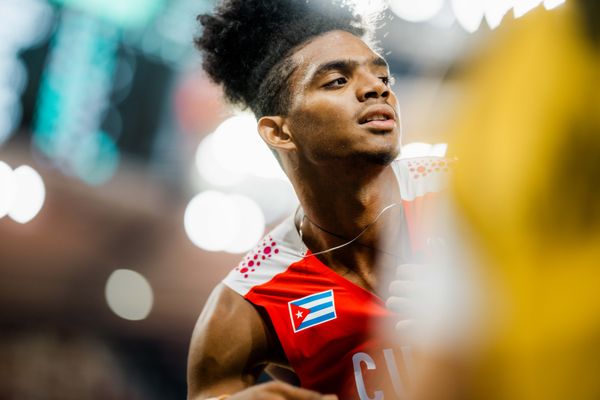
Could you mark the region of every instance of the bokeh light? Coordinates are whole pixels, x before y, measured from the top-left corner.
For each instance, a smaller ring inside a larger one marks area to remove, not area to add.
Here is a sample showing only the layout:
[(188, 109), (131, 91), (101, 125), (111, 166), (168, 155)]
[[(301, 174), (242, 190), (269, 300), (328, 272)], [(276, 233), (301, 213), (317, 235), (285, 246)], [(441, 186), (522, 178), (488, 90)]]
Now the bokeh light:
[(15, 192), (14, 199), (10, 208), (7, 214), (15, 221), (23, 224), (28, 222), (34, 218), (40, 211), (44, 203), (46, 193), (43, 181), (39, 173), (32, 168), (26, 165), (22, 165), (14, 170), (13, 174), (15, 185)]
[(205, 250), (212, 251), (221, 251), (225, 249), (232, 237), (238, 236), (239, 228), (237, 224), (236, 208), (228, 195), (217, 191), (206, 191), (197, 195), (191, 200), (186, 208), (184, 216), (184, 228), (190, 240), (197, 246)]
[(216, 130), (201, 142), (196, 153), (196, 165), (201, 176), (207, 181), (216, 186), (231, 186), (239, 183), (248, 176), (252, 176), (271, 179), (287, 179), (281, 168), (256, 130), (256, 120), (252, 114), (246, 113), (241, 113), (223, 121)]
[(555, 8), (565, 3), (565, 0), (545, 0), (544, 3), (544, 7), (548, 10), (554, 9)]
[(513, 9), (515, 18), (518, 18), (524, 15), (538, 6), (542, 3), (542, 0), (517, 0), (519, 1), (514, 1), (514, 5)]
[(125, 1), (115, 0), (54, 0), (55, 2), (67, 5), (101, 17), (109, 19), (116, 23), (125, 27), (135, 27), (142, 26), (161, 10), (165, 2), (164, 0), (129, 0)]
[(110, 179), (115, 172), (120, 158), (118, 149), (113, 138), (100, 130), (100, 124), (111, 104), (110, 93), (117, 63), (117, 53), (120, 34), (116, 28), (104, 22), (68, 10), (63, 15), (59, 26), (54, 35), (47, 67), (42, 79), (35, 118), (34, 139), (34, 147), (49, 159), (65, 173), (76, 176), (90, 184), (101, 184)]
[(27, 82), (27, 71), (21, 60), (15, 57), (4, 55), (0, 61), (0, 144), (6, 141), (17, 126), (21, 119), (22, 110), (19, 98)]
[(135, 321), (145, 319), (149, 314), (152, 309), (154, 295), (151, 287), (146, 278), (137, 272), (126, 269), (118, 269), (111, 274), (106, 282), (105, 293), (106, 300), (109, 307), (115, 314), (124, 319)]
[(77, 142), (76, 151), (70, 156), (70, 166), (73, 172), (80, 178), (87, 183), (93, 185), (101, 184), (109, 180), (115, 173), (119, 165), (120, 158), (120, 154), (113, 138), (101, 131), (96, 133), (87, 135)]
[[(257, 132), (257, 121), (251, 113), (241, 112), (223, 121), (214, 132), (206, 136), (200, 143), (196, 151), (195, 166), (200, 177), (209, 187), (230, 192), (235, 192), (248, 197), (260, 208), (260, 217), (253, 211), (243, 219), (252, 217), (256, 222), (255, 228), (245, 227), (240, 234), (244, 237), (254, 237), (247, 232), (264, 229), (264, 223), (272, 223), (291, 210), (296, 202), (296, 198), (290, 183), (273, 154)], [(242, 248), (251, 249), (246, 244), (229, 246), (220, 242), (217, 236), (210, 234), (210, 240), (216, 240), (216, 243), (208, 243), (201, 239), (199, 244), (193, 239), (191, 240), (201, 248), (213, 251), (227, 251), (239, 253)], [(223, 242), (233, 234), (229, 233), (223, 238)], [(215, 229), (227, 229), (223, 226)], [(197, 231), (192, 227), (190, 232)], [(193, 232), (191, 237), (197, 236)]]
[(0, 35), (2, 39), (0, 46), (0, 145), (7, 141), (19, 125), (22, 115), (22, 108), (20, 97), (27, 83), (27, 69), (19, 58), (20, 52), (25, 48), (33, 46), (46, 36), (49, 28), (52, 12), (50, 6), (42, 1), (32, 0), (5, 0), (0, 3)]
[(214, 134), (206, 137), (199, 145), (196, 152), (195, 161), (197, 170), (202, 178), (212, 185), (223, 187), (236, 185), (242, 181), (244, 177), (244, 175), (223, 167), (220, 161), (220, 156), (214, 151), (216, 139)]
[(48, 32), (52, 13), (52, 9), (45, 1), (33, 0), (4, 0), (0, 2), (0, 35), (3, 39), (0, 46), (14, 54), (21, 48), (34, 45), (45, 38)]
[(235, 213), (239, 218), (239, 227), (238, 234), (232, 238), (225, 249), (226, 252), (235, 253), (243, 253), (254, 247), (262, 237), (265, 229), (265, 219), (261, 210), (257, 203), (246, 196), (238, 195), (231, 195), (230, 198), (238, 212)]
[(352, 7), (356, 14), (367, 16), (375, 14), (382, 12), (386, 9), (387, 5), (387, 0), (346, 0), (346, 3)]
[(189, 202), (184, 214), (184, 229), (192, 243), (201, 248), (208, 251), (226, 251), (234, 253), (242, 253), (252, 248), (261, 238), (265, 228), (264, 217), (260, 208), (252, 199), (239, 195), (231, 195), (212, 190), (208, 190), (197, 195)]
[(426, 21), (434, 17), (442, 8), (444, 4), (444, 0), (421, 0), (417, 1), (411, 0), (390, 0), (389, 6), (392, 11), (401, 18), (407, 21), (416, 22), (421, 22)]
[(514, 0), (487, 0), (484, 4), (484, 11), (485, 19), (492, 30), (499, 26), (505, 16), (513, 6)]
[(201, 142), (196, 153), (196, 166), (200, 175), (207, 181), (216, 186), (231, 186), (239, 183), (248, 176), (253, 176), (262, 178), (288, 180), (273, 155), (263, 141), (257, 131), (255, 117), (248, 113), (241, 113), (227, 119), (220, 124), (218, 128)]
[(476, 0), (451, 0), (452, 8), (456, 18), (459, 23), (467, 32), (472, 33), (476, 32), (479, 28), (484, 17), (491, 29), (498, 27), (507, 13), (512, 9), (515, 18), (519, 18), (543, 3), (546, 9), (551, 9), (563, 4), (566, 0), (488, 0), (484, 1)]
[(4, 217), (10, 210), (14, 202), (16, 190), (16, 187), (14, 175), (12, 168), (7, 164), (1, 161), (0, 162), (0, 218)]
[(457, 21), (467, 32), (472, 33), (476, 32), (480, 27), (484, 14), (483, 2), (479, 0), (451, 0), (451, 5)]

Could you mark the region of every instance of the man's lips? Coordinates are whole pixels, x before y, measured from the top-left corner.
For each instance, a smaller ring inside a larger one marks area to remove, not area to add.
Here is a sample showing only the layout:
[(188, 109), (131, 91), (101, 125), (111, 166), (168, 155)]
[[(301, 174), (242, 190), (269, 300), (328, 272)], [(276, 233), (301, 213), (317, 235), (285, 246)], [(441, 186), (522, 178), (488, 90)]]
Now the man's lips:
[(359, 119), (359, 124), (369, 128), (380, 130), (393, 130), (396, 126), (395, 113), (391, 107), (386, 105), (379, 105), (370, 107), (363, 113)]
[(379, 130), (391, 130), (395, 128), (396, 124), (395, 120), (391, 119), (387, 119), (389, 120), (375, 120), (363, 123), (360, 125), (367, 127)]

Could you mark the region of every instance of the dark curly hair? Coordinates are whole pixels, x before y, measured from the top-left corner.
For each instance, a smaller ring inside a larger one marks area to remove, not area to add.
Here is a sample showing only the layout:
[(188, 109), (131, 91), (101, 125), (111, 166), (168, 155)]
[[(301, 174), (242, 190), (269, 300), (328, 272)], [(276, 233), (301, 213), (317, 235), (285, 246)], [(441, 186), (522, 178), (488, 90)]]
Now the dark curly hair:
[(203, 28), (202, 34), (194, 40), (196, 45), (203, 55), (203, 67), (213, 81), (222, 85), (226, 98), (232, 103), (250, 108), (258, 118), (267, 115), (285, 115), (289, 104), (290, 94), (288, 79), (295, 69), (289, 56), (300, 46), (312, 38), (331, 30), (343, 30), (368, 40), (372, 37), (373, 25), (367, 18), (356, 15), (350, 7), (337, 0), (265, 0), (224, 0), (218, 5), (213, 14), (204, 14), (197, 17)]

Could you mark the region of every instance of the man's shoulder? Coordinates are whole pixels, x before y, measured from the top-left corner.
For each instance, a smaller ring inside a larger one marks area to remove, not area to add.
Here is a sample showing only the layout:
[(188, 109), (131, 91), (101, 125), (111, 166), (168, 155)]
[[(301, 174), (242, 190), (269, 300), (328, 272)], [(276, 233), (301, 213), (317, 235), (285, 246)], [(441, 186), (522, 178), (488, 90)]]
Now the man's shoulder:
[(303, 258), (305, 249), (295, 227), (292, 215), (283, 221), (267, 234), (263, 238), (255, 247), (245, 255), (239, 263), (224, 279), (223, 283), (244, 297), (252, 288), (268, 282), (277, 275), (286, 271), (288, 267)]

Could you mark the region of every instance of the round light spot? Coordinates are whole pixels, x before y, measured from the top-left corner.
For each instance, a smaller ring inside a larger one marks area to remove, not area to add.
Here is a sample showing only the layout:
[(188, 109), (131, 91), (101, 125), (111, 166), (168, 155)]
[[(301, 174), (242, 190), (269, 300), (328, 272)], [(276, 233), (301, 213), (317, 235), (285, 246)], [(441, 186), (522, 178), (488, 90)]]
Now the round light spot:
[(243, 181), (244, 175), (238, 173), (225, 168), (220, 160), (222, 158), (216, 153), (215, 146), (215, 142), (220, 140), (212, 134), (206, 137), (199, 145), (196, 152), (195, 159), (196, 168), (201, 177), (209, 183), (216, 186), (233, 186)]
[(218, 186), (230, 186), (240, 183), (246, 176), (253, 176), (261, 178), (288, 180), (273, 155), (257, 133), (257, 122), (254, 116), (248, 113), (240, 113), (222, 122), (217, 129), (200, 143), (196, 155), (196, 164), (199, 174), (207, 181)]
[(28, 222), (35, 217), (42, 208), (45, 198), (45, 187), (41, 176), (32, 168), (24, 164), (13, 171), (16, 191), (13, 203), (8, 213), (11, 218), (17, 222), (22, 223)]
[(0, 161), (0, 218), (4, 217), (8, 213), (12, 207), (15, 198), (16, 192), (16, 185), (13, 171), (8, 164)]
[(126, 269), (118, 269), (111, 274), (107, 281), (105, 289), (105, 295), (109, 308), (117, 315), (122, 318), (129, 320), (144, 320), (149, 314), (153, 305), (153, 292), (151, 287), (147, 280), (140, 274), (134, 271)]
[(240, 228), (238, 224), (240, 219), (239, 210), (229, 196), (223, 193), (215, 191), (205, 191), (195, 196), (189, 203), (185, 211), (184, 218), (184, 229), (190, 240), (197, 246), (205, 250), (212, 251), (221, 251), (227, 248), (233, 237), (237, 237), (239, 233)]
[(426, 21), (434, 17), (442, 8), (445, 0), (421, 0), (417, 1), (413, 0), (390, 0), (389, 6), (392, 11), (402, 19), (413, 22), (419, 22)]
[[(232, 236), (230, 241), (225, 250), (231, 253), (243, 253), (254, 247), (259, 241), (263, 235), (265, 228), (265, 219), (263, 213), (257, 203), (251, 199), (247, 197), (239, 195), (232, 195), (230, 197), (238, 211), (235, 215), (239, 217), (238, 225), (239, 229), (236, 236)], [(248, 264), (252, 267), (252, 261)]]
[(239, 195), (230, 195), (215, 191), (205, 191), (194, 197), (187, 206), (184, 217), (184, 228), (192, 243), (205, 250), (212, 251), (225, 251), (233, 253), (243, 253), (253, 248), (263, 235), (265, 227), (265, 219), (259, 206), (250, 198)]

